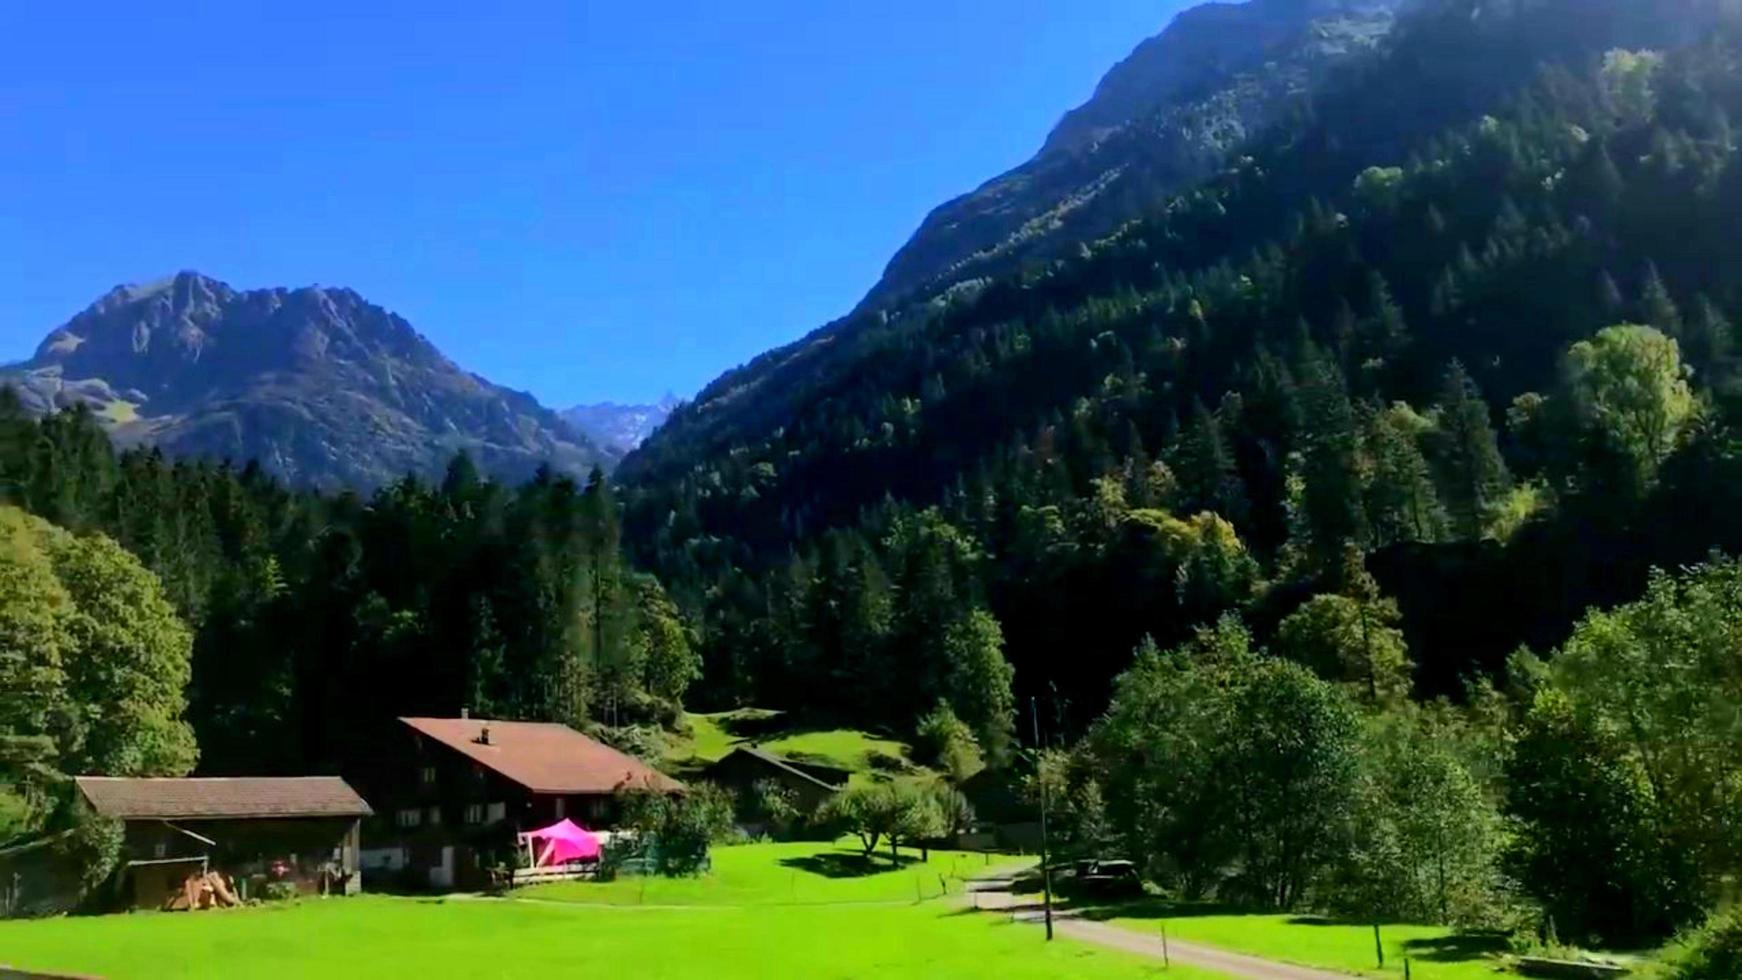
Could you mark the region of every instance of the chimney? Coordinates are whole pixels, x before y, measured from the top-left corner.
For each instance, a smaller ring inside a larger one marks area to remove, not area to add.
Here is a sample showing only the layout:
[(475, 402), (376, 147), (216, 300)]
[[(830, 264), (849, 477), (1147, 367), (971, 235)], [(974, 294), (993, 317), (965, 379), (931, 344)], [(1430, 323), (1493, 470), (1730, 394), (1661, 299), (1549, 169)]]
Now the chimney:
[(475, 740), (477, 744), (484, 745), (490, 745), (490, 732), (488, 726), (486, 725), (481, 728), (479, 736)]
[(462, 707), (460, 710), (460, 720), (469, 720), (469, 707)]

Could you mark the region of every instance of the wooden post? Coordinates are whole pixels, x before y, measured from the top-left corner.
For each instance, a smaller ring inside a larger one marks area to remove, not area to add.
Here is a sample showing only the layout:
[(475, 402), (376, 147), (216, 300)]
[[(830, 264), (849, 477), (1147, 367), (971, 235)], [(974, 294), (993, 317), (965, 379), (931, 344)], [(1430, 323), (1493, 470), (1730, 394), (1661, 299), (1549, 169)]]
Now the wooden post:
[(1404, 980), (1411, 980), (1411, 973), (1410, 960), (1406, 957), (1404, 960)]
[(1376, 954), (1379, 968), (1384, 969), (1384, 953), (1381, 940), (1380, 925), (1376, 922), (1373, 926), (1373, 930)]
[(1164, 969), (1170, 969), (1171, 965), (1167, 937), (1165, 919), (1161, 924), (1161, 935), (1164, 958)]
[(1052, 895), (1049, 861), (1048, 807), (1049, 803), (1046, 782), (1041, 773), (1043, 749), (1038, 722), (1038, 698), (1031, 698), (1031, 718), (1035, 742), (1036, 776), (1041, 786), (1041, 855), (1040, 859), (1043, 883), (1043, 899), (1046, 939), (1049, 943), (1054, 937)]

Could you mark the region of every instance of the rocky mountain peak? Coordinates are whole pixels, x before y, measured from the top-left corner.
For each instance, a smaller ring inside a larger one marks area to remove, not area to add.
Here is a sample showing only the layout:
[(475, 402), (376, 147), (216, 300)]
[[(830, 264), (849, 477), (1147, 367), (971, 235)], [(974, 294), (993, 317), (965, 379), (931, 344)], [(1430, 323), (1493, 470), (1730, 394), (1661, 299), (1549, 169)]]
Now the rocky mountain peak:
[(255, 458), (294, 482), (368, 487), (410, 473), (436, 475), (455, 451), (466, 449), (486, 471), (508, 478), (524, 477), (546, 462), (560, 471), (583, 473), (596, 463), (611, 465), (619, 453), (598, 448), (524, 393), (501, 388), (454, 365), (407, 321), (347, 288), (317, 286), (240, 290), (196, 272), (185, 271), (164, 279), (118, 286), (48, 335), (32, 358), (0, 380), (15, 386), (27, 408), (42, 412), (81, 403), (92, 407), (122, 442), (149, 442), (175, 452), (242, 459)]
[(1202, 92), (1221, 78), (1261, 66), (1276, 45), (1287, 42), (1314, 20), (1342, 15), (1365, 16), (1396, 9), (1402, 0), (1247, 0), (1243, 2), (1213, 2), (1185, 9), (1159, 34), (1140, 43), (1131, 55), (1107, 72), (1089, 101), (1066, 115), (1048, 137), (1041, 155), (1070, 151), (1085, 146), (1179, 98)]

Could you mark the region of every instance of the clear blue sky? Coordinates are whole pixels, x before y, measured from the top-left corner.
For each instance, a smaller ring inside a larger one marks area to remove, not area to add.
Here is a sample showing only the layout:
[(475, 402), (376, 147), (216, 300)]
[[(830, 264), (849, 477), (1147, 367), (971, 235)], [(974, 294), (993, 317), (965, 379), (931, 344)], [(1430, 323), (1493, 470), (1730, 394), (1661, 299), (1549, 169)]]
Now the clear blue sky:
[(931, 207), (1028, 158), (1063, 111), (1087, 98), (1101, 73), (1169, 19), (1180, 0), (737, 0), (603, 0), (591, 3), (327, 0), (187, 2), (0, 2), (0, 361), (27, 357), (43, 335), (111, 286), (192, 267), (242, 288), (316, 283), (349, 286), (407, 318), (463, 366), (555, 404), (691, 394), (721, 371), (846, 312)]

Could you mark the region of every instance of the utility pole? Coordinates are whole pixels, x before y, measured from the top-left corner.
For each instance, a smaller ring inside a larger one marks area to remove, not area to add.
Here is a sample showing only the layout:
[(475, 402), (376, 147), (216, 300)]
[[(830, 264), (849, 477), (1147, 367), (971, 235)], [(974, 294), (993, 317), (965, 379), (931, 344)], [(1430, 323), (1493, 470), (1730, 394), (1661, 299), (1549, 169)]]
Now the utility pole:
[(1049, 942), (1054, 938), (1052, 899), (1050, 879), (1050, 854), (1048, 824), (1049, 793), (1046, 780), (1041, 770), (1043, 763), (1043, 749), (1038, 722), (1038, 697), (1031, 698), (1031, 718), (1035, 745), (1036, 775), (1041, 787), (1041, 865), (1043, 884), (1043, 903), (1046, 937)]

